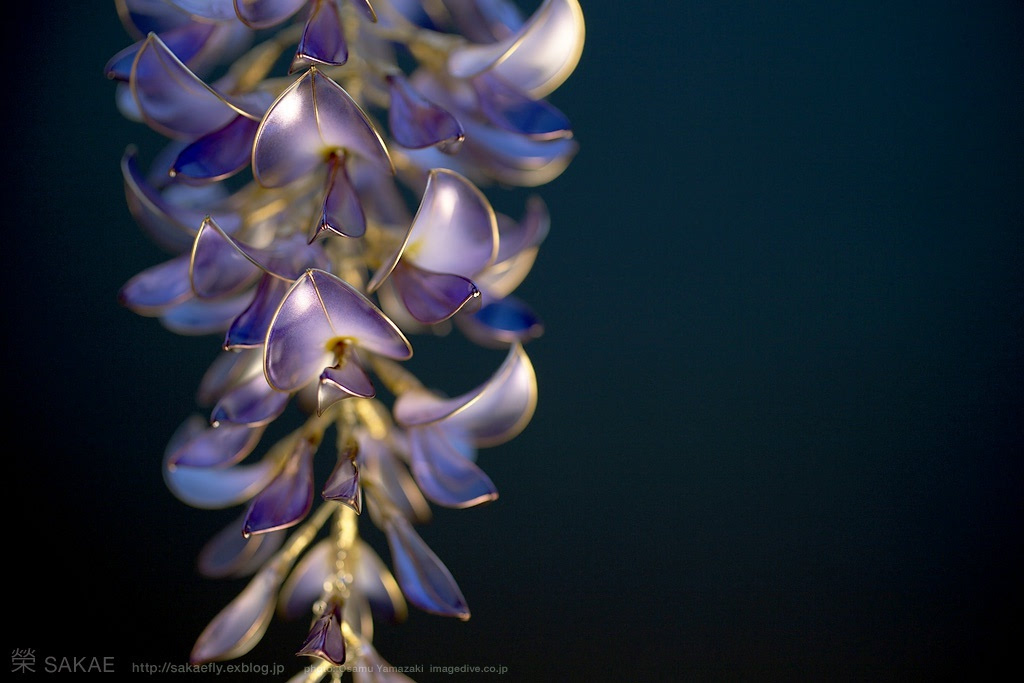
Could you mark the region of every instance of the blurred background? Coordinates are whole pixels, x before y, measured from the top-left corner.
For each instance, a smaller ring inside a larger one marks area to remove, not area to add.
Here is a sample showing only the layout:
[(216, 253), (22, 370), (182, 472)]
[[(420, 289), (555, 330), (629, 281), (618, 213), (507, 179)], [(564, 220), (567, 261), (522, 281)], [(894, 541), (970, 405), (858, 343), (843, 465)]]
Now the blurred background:
[[(1020, 642), (1024, 428), (1024, 2), (583, 2), (589, 36), (578, 70), (550, 100), (571, 117), (582, 150), (566, 172), (542, 191), (554, 223), (533, 272), (519, 291), (546, 320), (547, 334), (528, 346), (542, 391), (534, 421), (518, 439), (481, 453), (480, 464), (501, 490), (498, 501), (480, 509), (438, 512), (422, 535), (456, 576), (474, 614), (466, 624), (414, 611), (405, 625), (380, 628), (375, 643), (391, 664), (508, 666), (504, 681), (937, 680), (960, 668), (980, 672), (1011, 658)], [(39, 657), (113, 657), (121, 673), (135, 662), (184, 663), (200, 630), (245, 583), (199, 578), (194, 559), (204, 541), (237, 513), (193, 511), (166, 491), (159, 467), (166, 439), (195, 406), (194, 387), (218, 349), (219, 338), (181, 338), (117, 305), (117, 289), (135, 273), (166, 258), (136, 227), (125, 206), (118, 161), (126, 145), (149, 138), (141, 126), (122, 119), (102, 70), (107, 58), (130, 43), (110, 2), (24, 5), (28, 14), (4, 27), (9, 77), (3, 149), (7, 215), (4, 281), (8, 569), (7, 650), (33, 648)], [(453, 394), (470, 388), (497, 368), (503, 353), (467, 349), (426, 344), (417, 366)], [(240, 662), (285, 665), (286, 677), (306, 663), (294, 655), (308, 625), (276, 621), (259, 647)], [(422, 681), (491, 679), (463, 673), (413, 676)]]

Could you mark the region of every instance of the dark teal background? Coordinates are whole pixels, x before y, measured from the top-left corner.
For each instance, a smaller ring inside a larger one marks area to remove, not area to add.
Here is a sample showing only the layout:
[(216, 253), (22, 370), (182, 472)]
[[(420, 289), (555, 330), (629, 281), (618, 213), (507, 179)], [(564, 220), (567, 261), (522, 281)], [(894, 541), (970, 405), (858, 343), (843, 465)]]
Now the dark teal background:
[[(577, 72), (551, 99), (573, 119), (582, 150), (565, 174), (542, 190), (553, 216), (552, 232), (522, 293), (544, 317), (549, 332), (527, 348), (538, 370), (541, 398), (533, 424), (511, 443), (480, 454), (502, 497), (487, 508), (439, 513), (422, 534), (457, 577), (474, 615), (467, 624), (415, 612), (404, 626), (381, 629), (376, 644), (391, 664), (509, 666), (506, 681), (618, 680), (627, 681), (930, 681), (1015, 661), (1020, 639), (1024, 457), (1024, 2), (603, 2), (589, 0), (587, 46)], [(112, 656), (123, 673), (135, 662), (183, 663), (203, 626), (244, 584), (202, 580), (194, 571), (194, 554), (231, 515), (187, 509), (164, 489), (159, 466), (165, 440), (194, 406), (193, 391), (220, 340), (180, 338), (118, 306), (116, 291), (132, 275), (166, 257), (140, 233), (125, 208), (118, 162), (125, 145), (150, 139), (141, 126), (121, 120), (101, 68), (128, 41), (110, 2), (26, 4), (27, 18), (7, 21), (4, 159), (4, 354), (7, 566), (6, 649), (35, 648), (39, 657)], [(501, 352), (468, 351), (454, 341), (418, 346), (413, 367), (452, 393), (468, 389), (500, 363)], [(263, 644), (240, 661), (298, 667), (304, 624), (275, 622)], [(460, 673), (417, 680), (489, 680)]]

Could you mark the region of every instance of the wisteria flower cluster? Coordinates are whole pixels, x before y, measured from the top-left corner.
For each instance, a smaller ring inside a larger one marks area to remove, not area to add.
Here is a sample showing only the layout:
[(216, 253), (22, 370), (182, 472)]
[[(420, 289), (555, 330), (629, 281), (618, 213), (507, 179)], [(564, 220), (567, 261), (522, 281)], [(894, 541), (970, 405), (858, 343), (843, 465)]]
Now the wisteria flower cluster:
[[(163, 464), (166, 483), (180, 500), (202, 509), (242, 508), (234, 522), (206, 543), (199, 557), (200, 572), (211, 577), (251, 577), (248, 584), (201, 632), (189, 659), (197, 664), (239, 657), (256, 646), (274, 615), (311, 619), (308, 636), (295, 650), (313, 663), (295, 679), (312, 681), (351, 670), (356, 681), (408, 681), (385, 666), (372, 644), (374, 621), (400, 622), (409, 607), (466, 620), (471, 613), (454, 577), (414, 529), (431, 516), (431, 505), (462, 509), (495, 500), (497, 488), (476, 462), (477, 450), (505, 443), (524, 429), (537, 403), (536, 377), (523, 347), (543, 331), (539, 317), (514, 292), (530, 270), (550, 224), (545, 204), (533, 194), (516, 218), (496, 212), (484, 191), (543, 185), (564, 171), (578, 149), (566, 116), (544, 99), (570, 75), (583, 52), (584, 24), (578, 0), (546, 0), (528, 17), (509, 0), (115, 0), (119, 15), (135, 43), (113, 56), (106, 67), (121, 112), (167, 140), (145, 169), (139, 150), (130, 146), (121, 160), (128, 207), (138, 225), (172, 256), (130, 279), (119, 292), (123, 305), (181, 335), (214, 335), (223, 345), (200, 383), (196, 401), (209, 412), (187, 418), (169, 441)], [(507, 354), (493, 375), (473, 390), (453, 398), (429, 389), (402, 363), (413, 356), (410, 336), (454, 333)], [(387, 540), (391, 563), (385, 563), (358, 532), (363, 510)], [(294, 406), (300, 426), (265, 448), (260, 444), (268, 427)], [(333, 472), (316, 483), (315, 457), (331, 449)]]

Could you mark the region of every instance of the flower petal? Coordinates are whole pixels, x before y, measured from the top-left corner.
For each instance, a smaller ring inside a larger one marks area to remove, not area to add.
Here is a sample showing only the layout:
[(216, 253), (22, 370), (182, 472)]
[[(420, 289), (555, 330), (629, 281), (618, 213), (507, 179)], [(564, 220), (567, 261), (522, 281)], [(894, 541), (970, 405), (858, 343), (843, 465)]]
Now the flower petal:
[(240, 594), (213, 619), (199, 637), (190, 655), (190, 663), (198, 664), (235, 658), (250, 651), (261, 639), (272, 617), (275, 598), (280, 584), (280, 576), (271, 565), (257, 574)]
[(315, 622), (297, 654), (319, 657), (337, 666), (344, 663), (346, 657), (344, 640), (341, 629), (341, 618), (340, 610), (337, 605), (329, 605), (324, 615), (320, 616)]
[(402, 74), (390, 74), (386, 79), (389, 86), (390, 104), (388, 111), (389, 128), (393, 138), (400, 146), (415, 149), (438, 145), (442, 151), (454, 152), (465, 137), (463, 127), (452, 114), (426, 99), (413, 88)]
[(546, 101), (533, 99), (505, 83), (491, 73), (484, 73), (474, 78), (472, 82), (478, 96), (480, 110), (492, 124), (500, 128), (536, 139), (550, 139), (572, 136), (571, 125), (568, 118), (562, 112)]
[(161, 315), (160, 320), (165, 327), (175, 333), (194, 336), (223, 332), (228, 329), (234, 319), (242, 313), (251, 303), (252, 295), (249, 291), (236, 296), (217, 300), (205, 300), (191, 299), (169, 309)]
[(283, 186), (319, 167), (332, 152), (351, 152), (387, 169), (391, 169), (391, 162), (382, 139), (360, 107), (344, 89), (313, 66), (279, 96), (267, 111), (256, 133), (252, 162), (253, 174), (258, 183), (266, 187)]
[(231, 0), (163, 0), (176, 6), (185, 12), (196, 17), (224, 21), (236, 19), (235, 11)]
[(400, 263), (393, 272), (392, 281), (406, 309), (417, 321), (427, 324), (434, 324), (446, 320), (472, 301), (479, 303), (480, 292), (471, 280), (462, 276), (443, 273), (436, 273), (421, 269), (410, 263)]
[(348, 60), (348, 50), (338, 6), (334, 0), (314, 0), (310, 15), (305, 24), (292, 67), (293, 71), (314, 63), (329, 65), (342, 65)]
[(474, 313), (457, 316), (455, 322), (466, 336), (480, 345), (497, 348), (516, 343), (523, 343), (540, 337), (544, 330), (543, 323), (528, 305), (512, 295), (485, 305)]
[(118, 295), (120, 303), (139, 315), (153, 316), (161, 315), (170, 307), (184, 302), (194, 296), (188, 284), (189, 257), (186, 253), (171, 260), (152, 266), (132, 277), (120, 290)]
[(384, 526), (398, 582), (408, 601), (427, 612), (445, 616), (451, 616), (466, 620), (471, 616), (464, 597), (450, 572), (414, 530), (408, 520), (401, 516), (393, 516), (385, 520)]
[(269, 557), (281, 547), (286, 536), (285, 532), (275, 532), (257, 535), (246, 538), (242, 536), (242, 525), (245, 517), (241, 515), (210, 539), (202, 548), (198, 557), (198, 569), (203, 576), (214, 578), (234, 578), (247, 575), (259, 568)]
[(271, 422), (284, 412), (290, 399), (290, 394), (274, 390), (267, 382), (264, 375), (260, 373), (239, 384), (223, 395), (213, 408), (210, 421), (217, 426), (221, 423), (250, 426), (251, 427), (263, 426)]
[(171, 469), (165, 465), (164, 471), (165, 482), (174, 495), (187, 504), (197, 508), (216, 509), (231, 507), (249, 499), (266, 486), (276, 473), (278, 463), (266, 458), (258, 463), (251, 465), (238, 465), (222, 469), (206, 467), (199, 468), (178, 466)]
[[(416, 523), (425, 523), (431, 519), (432, 513), (429, 505), (409, 472), (387, 444), (372, 438), (362, 430), (356, 434), (359, 445), (358, 461), (361, 479), (373, 481), (376, 492), (387, 498), (389, 505), (397, 509), (409, 520)], [(376, 519), (373, 508), (368, 505), (375, 522), (379, 526), (384, 522), (380, 519)]]
[(366, 230), (366, 220), (359, 196), (349, 180), (343, 158), (332, 157), (320, 217), (311, 242), (326, 231), (342, 236), (354, 238), (362, 237)]
[(486, 474), (449, 442), (450, 436), (437, 425), (428, 425), (409, 429), (411, 469), (419, 487), (428, 498), (439, 505), (451, 508), (466, 508), (492, 501), (498, 498), (497, 489)]
[(263, 345), (273, 316), (291, 285), (288, 281), (265, 275), (260, 281), (251, 303), (232, 323), (225, 337), (224, 348), (229, 349), (253, 348)]
[(352, 508), (357, 514), (361, 512), (362, 496), (359, 478), (359, 471), (353, 457), (345, 453), (340, 453), (335, 468), (329, 476), (322, 492), (322, 497), (326, 500), (333, 500)]
[(390, 623), (399, 623), (407, 618), (408, 610), (405, 598), (393, 575), (371, 546), (359, 539), (354, 549), (356, 553), (355, 567), (353, 571), (354, 583), (367, 598), (376, 617)]
[(224, 467), (235, 463), (245, 458), (259, 442), (264, 430), (243, 425), (230, 424), (208, 427), (191, 438), (170, 454), (167, 463), (168, 468), (185, 467)]
[(237, 115), (223, 127), (203, 136), (186, 146), (176, 159), (171, 170), (173, 175), (196, 181), (210, 182), (224, 179), (234, 175), (243, 169), (250, 163), (252, 146), (259, 123), (243, 115)]
[(343, 362), (330, 368), (325, 368), (319, 379), (318, 392), (318, 414), (322, 415), (331, 406), (341, 400), (354, 397), (365, 398), (372, 398), (375, 394), (375, 389), (370, 379), (357, 359), (350, 357)]
[(352, 5), (364, 15), (371, 22), (377, 22), (377, 16), (373, 8), (368, 0), (351, 0)]
[(324, 538), (316, 543), (304, 553), (290, 573), (279, 595), (277, 611), (285, 619), (292, 620), (309, 613), (315, 601), (321, 597), (325, 582), (333, 571), (334, 547), (332, 538)]
[(262, 272), (242, 245), (229, 237), (211, 218), (205, 218), (196, 236), (192, 251), (189, 272), (192, 289), (199, 298), (216, 298), (239, 292), (252, 285)]
[(253, 28), (267, 28), (282, 23), (298, 11), (309, 0), (234, 0), (235, 13), (244, 23)]
[[(187, 66), (203, 49), (204, 45), (216, 28), (215, 24), (209, 23), (190, 22), (159, 33), (160, 37), (170, 51), (174, 53)], [(141, 40), (119, 52), (109, 60), (104, 70), (108, 78), (127, 82), (130, 78), (131, 70), (138, 52), (145, 41)]]
[(521, 345), (514, 343), (500, 368), (488, 381), (471, 391), (454, 398), (446, 399), (426, 391), (409, 391), (398, 397), (393, 408), (396, 421), (405, 426), (419, 426), (445, 420), (446, 426), (464, 431), (471, 436), (477, 446), (492, 446), (505, 442), (521, 432), (533, 415), (537, 399), (536, 377), (531, 363)]
[(565, 81), (575, 68), (581, 56), (585, 39), (585, 25), (582, 11), (578, 0), (546, 0), (515, 34), (495, 43), (485, 44), (469, 44), (451, 51), (448, 60), (448, 70), (456, 78), (468, 78), (489, 70), (524, 92), (538, 98), (543, 97), (554, 90)]
[(306, 384), (328, 367), (334, 364), (332, 358), (338, 341), (350, 340), (358, 347), (390, 358), (403, 360), (411, 357), (412, 349), (402, 333), (375, 305), (346, 282), (326, 271), (310, 269), (292, 287), (281, 304), (268, 332), (264, 358), (267, 377), (272, 386), (283, 391), (294, 391)]
[(286, 459), (284, 466), (274, 479), (252, 500), (243, 525), (243, 536), (287, 528), (298, 524), (308, 513), (312, 506), (313, 494), (313, 456), (315, 452), (313, 445), (307, 439), (298, 439), (293, 450)]

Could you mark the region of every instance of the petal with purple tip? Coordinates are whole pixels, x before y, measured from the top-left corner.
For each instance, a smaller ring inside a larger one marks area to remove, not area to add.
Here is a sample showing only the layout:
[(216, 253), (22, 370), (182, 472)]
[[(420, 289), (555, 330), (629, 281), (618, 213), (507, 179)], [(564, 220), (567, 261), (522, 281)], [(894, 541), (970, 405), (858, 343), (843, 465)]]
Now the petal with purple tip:
[(413, 529), (408, 520), (400, 516), (395, 516), (386, 520), (384, 526), (398, 582), (408, 601), (427, 612), (445, 616), (451, 616), (466, 620), (470, 617), (468, 606), (456, 582), (447, 568)]
[(503, 183), (525, 187), (533, 187), (545, 184), (559, 176), (567, 167), (578, 151), (579, 144), (572, 138), (559, 138), (540, 140), (486, 125), (468, 118), (465, 123), (468, 136), (462, 153), (491, 177)]
[(249, 499), (266, 486), (274, 476), (277, 469), (277, 464), (266, 458), (255, 465), (237, 465), (223, 469), (211, 468), (176, 467), (170, 470), (165, 464), (164, 477), (168, 487), (177, 498), (194, 507), (208, 509), (218, 509), (234, 506)]
[(408, 611), (406, 601), (397, 582), (383, 561), (371, 547), (360, 539), (356, 546), (356, 560), (353, 572), (354, 582), (368, 599), (375, 616), (391, 623), (399, 623), (406, 619)]
[(407, 310), (417, 321), (427, 324), (434, 324), (446, 320), (475, 299), (479, 299), (480, 293), (474, 283), (467, 278), (457, 275), (429, 272), (409, 263), (400, 263), (392, 273), (392, 280)]
[(178, 156), (171, 169), (173, 175), (196, 181), (207, 182), (222, 180), (234, 175), (243, 169), (250, 163), (252, 146), (259, 123), (245, 116), (238, 115), (223, 127), (205, 135), (186, 146)]
[(369, 0), (351, 0), (352, 5), (364, 15), (371, 22), (377, 22), (377, 16)]
[(305, 25), (297, 50), (292, 70), (314, 63), (329, 65), (342, 65), (348, 60), (348, 50), (338, 6), (333, 0), (314, 0), (313, 7)]
[(480, 110), (492, 124), (500, 128), (536, 139), (548, 139), (572, 136), (570, 121), (564, 114), (545, 100), (535, 100), (506, 84), (493, 74), (485, 73), (473, 78), (473, 84), (478, 96)]
[(160, 321), (167, 329), (179, 334), (193, 336), (212, 334), (226, 331), (232, 323), (252, 302), (252, 293), (246, 292), (238, 296), (216, 300), (208, 300), (190, 299), (165, 311), (160, 317)]
[(409, 472), (387, 444), (372, 438), (364, 432), (357, 432), (357, 438), (359, 445), (359, 460), (361, 476), (373, 481), (376, 490), (388, 500), (389, 505), (399, 510), (401, 514), (411, 521), (417, 523), (425, 523), (432, 518), (431, 508)]
[(345, 168), (345, 160), (339, 157), (332, 157), (329, 169), (325, 193), (318, 222), (311, 242), (326, 231), (342, 236), (354, 238), (362, 237), (366, 230), (366, 218), (358, 195), (351, 183)]
[(466, 508), (495, 500), (498, 496), (496, 488), (487, 475), (450, 443), (450, 435), (435, 425), (427, 425), (409, 430), (412, 472), (419, 486), (426, 496), (439, 505), (451, 508)]
[(188, 284), (188, 255), (184, 254), (173, 259), (151, 267), (132, 277), (121, 289), (118, 296), (122, 304), (139, 315), (158, 316), (162, 314), (170, 307), (192, 298), (192, 292)]
[(254, 351), (248, 351), (236, 352), (226, 351), (220, 353), (210, 365), (202, 377), (197, 393), (197, 401), (200, 405), (209, 406), (214, 404), (222, 396), (234, 386), (258, 373), (262, 375), (262, 363), (261, 354)]
[(169, 468), (184, 467), (224, 467), (244, 459), (259, 443), (263, 430), (244, 425), (227, 424), (214, 427), (212, 425), (194, 436), (170, 454), (167, 463)]
[(223, 427), (232, 424), (254, 427), (266, 425), (283, 413), (290, 399), (290, 394), (277, 391), (270, 387), (262, 372), (237, 385), (223, 395), (213, 408), (210, 421), (215, 424), (226, 423)]
[(214, 578), (234, 578), (252, 573), (282, 545), (286, 535), (282, 532), (256, 535), (247, 539), (242, 536), (242, 524), (245, 517), (239, 517), (212, 537), (202, 548), (198, 557), (198, 569), (203, 576)]
[(499, 243), (499, 249), (496, 262), (500, 263), (523, 251), (541, 244), (548, 234), (550, 226), (550, 215), (543, 199), (537, 195), (531, 195), (527, 201), (524, 214), (520, 222), (509, 219), (503, 221), (500, 216), (498, 221)]
[(156, 34), (150, 34), (139, 49), (131, 71), (129, 81), (133, 96), (145, 121), (157, 131), (169, 137), (196, 138), (223, 127), (239, 114), (251, 115), (206, 84), (175, 56)]
[(375, 389), (370, 379), (357, 359), (351, 356), (343, 362), (330, 368), (325, 368), (319, 379), (318, 392), (318, 414), (322, 414), (331, 406), (341, 400), (354, 397), (365, 398), (372, 398), (375, 394)]
[(325, 660), (337, 666), (345, 663), (345, 644), (341, 629), (341, 623), (342, 619), (340, 606), (335, 603), (329, 603), (323, 615), (317, 618), (297, 655), (315, 656)]
[(249, 26), (255, 28), (266, 28), (274, 26), (283, 22), (296, 13), (309, 0), (234, 0), (235, 11), (239, 19)]
[(336, 465), (329, 477), (322, 492), (322, 497), (326, 500), (334, 500), (352, 508), (357, 514), (361, 512), (362, 500), (361, 489), (359, 481), (359, 471), (353, 458), (343, 452), (339, 457)]
[(196, 236), (192, 251), (189, 273), (192, 289), (199, 298), (216, 298), (236, 293), (250, 286), (260, 274), (260, 269), (239, 243), (227, 236), (213, 219), (206, 218)]
[(351, 152), (386, 169), (391, 169), (391, 162), (381, 137), (360, 107), (343, 88), (312, 66), (279, 96), (267, 111), (257, 131), (253, 149), (252, 166), (255, 179), (264, 187), (277, 187), (288, 184), (323, 164), (331, 153)]
[(583, 14), (578, 0), (546, 0), (517, 32), (498, 42), (487, 44), (467, 44), (452, 51), (448, 59), (448, 70), (456, 78), (468, 78), (490, 70), (502, 79), (534, 97), (543, 97), (554, 90), (565, 81), (575, 68), (581, 56), (585, 39), (585, 26)]
[[(201, 51), (205, 43), (216, 28), (214, 24), (206, 23), (190, 22), (181, 26), (173, 28), (159, 34), (166, 45), (184, 64), (188, 65)], [(108, 78), (128, 82), (135, 59), (145, 40), (141, 40), (111, 57), (104, 69)]]
[(333, 358), (338, 341), (349, 340), (358, 347), (393, 359), (404, 360), (412, 356), (411, 347), (399, 329), (372, 303), (345, 281), (325, 271), (310, 268), (292, 287), (281, 304), (268, 331), (264, 358), (267, 377), (272, 386), (284, 391), (296, 390), (315, 378), (326, 368), (334, 364)]
[(509, 350), (504, 362), (488, 381), (471, 391), (454, 398), (446, 399), (429, 392), (420, 390), (407, 392), (398, 397), (394, 406), (395, 419), (402, 425), (413, 426), (428, 424), (445, 420), (445, 425), (461, 430), (470, 435), (478, 446), (492, 446), (505, 442), (521, 432), (533, 415), (537, 399), (536, 374), (521, 344), (514, 344)]
[(417, 92), (401, 74), (391, 74), (386, 78), (389, 86), (390, 104), (388, 115), (389, 126), (392, 136), (399, 145), (409, 148), (415, 149), (438, 145), (441, 150), (454, 152), (465, 137), (463, 128), (456, 118), (446, 110), (428, 100)]
[(243, 536), (287, 528), (299, 523), (308, 513), (311, 508), (313, 497), (313, 463), (314, 447), (307, 439), (299, 439), (296, 443), (294, 449), (288, 456), (282, 469), (273, 480), (252, 501), (248, 510), (243, 527)]
[(319, 541), (303, 554), (286, 580), (279, 595), (277, 611), (286, 619), (295, 619), (308, 613), (314, 603), (322, 594), (325, 582), (333, 570), (334, 550), (333, 540), (328, 537)]
[(260, 281), (251, 303), (232, 323), (225, 337), (224, 348), (231, 349), (254, 348), (263, 344), (272, 319), (283, 298), (291, 286), (291, 282), (266, 275)]
[(220, 21), (235, 20), (236, 16), (232, 0), (163, 0), (193, 16)]
[(159, 33), (185, 24), (191, 21), (189, 17), (168, 3), (163, 0), (114, 0), (119, 17), (127, 32), (133, 37), (142, 40), (150, 31)]
[(498, 347), (518, 342), (523, 343), (539, 337), (543, 334), (543, 323), (528, 305), (514, 297), (508, 296), (483, 306), (478, 312), (456, 317), (456, 322), (465, 335), (475, 342), (485, 346)]
[(271, 565), (259, 572), (233, 601), (228, 604), (210, 623), (197, 640), (190, 655), (190, 663), (197, 664), (235, 658), (250, 651), (261, 639), (272, 617), (275, 600), (281, 578)]

